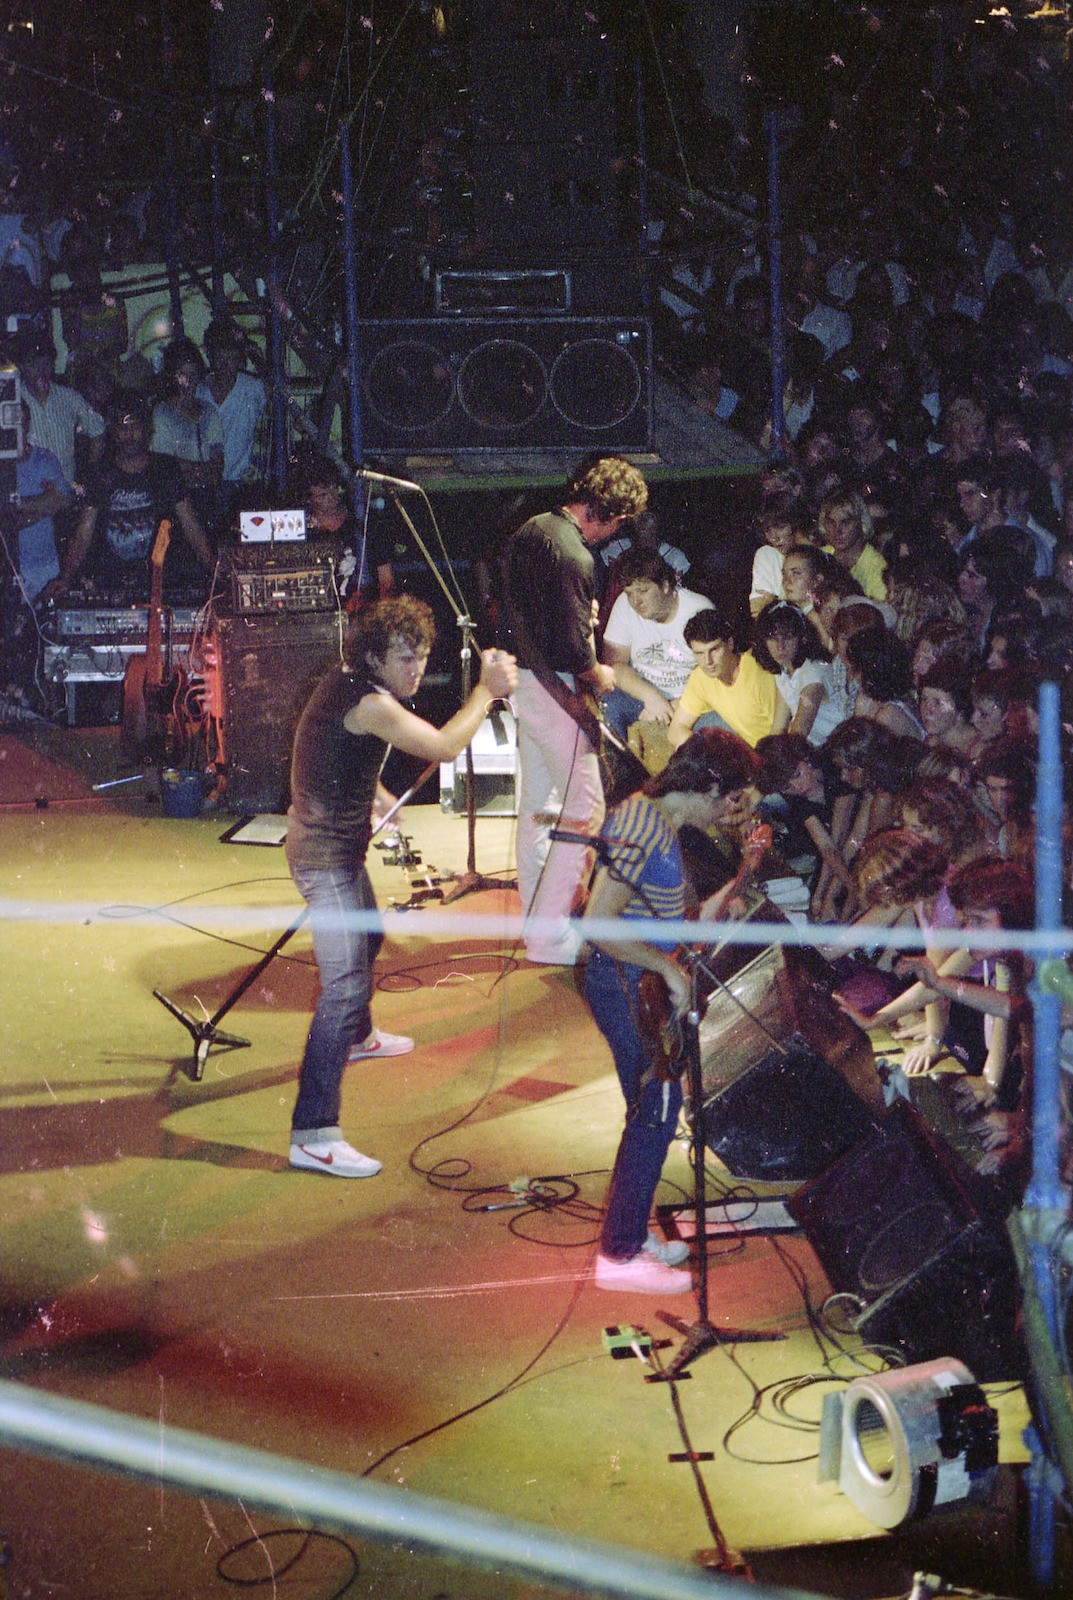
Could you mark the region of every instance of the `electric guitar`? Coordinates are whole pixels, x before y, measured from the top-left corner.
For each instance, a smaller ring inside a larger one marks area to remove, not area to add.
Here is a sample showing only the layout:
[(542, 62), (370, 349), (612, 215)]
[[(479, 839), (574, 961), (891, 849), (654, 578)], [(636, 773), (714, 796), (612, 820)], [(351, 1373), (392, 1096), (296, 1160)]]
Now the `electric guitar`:
[(151, 577), (145, 652), (128, 660), (124, 678), (121, 738), (125, 750), (131, 755), (160, 757), (166, 761), (178, 760), (181, 739), (180, 718), (174, 708), (180, 704), (185, 690), (185, 675), (180, 672), (173, 674), (168, 662), (168, 680), (166, 685), (163, 640), (163, 569), (171, 535), (171, 522), (163, 518), (157, 530), (150, 555)]
[[(638, 991), (638, 1029), (649, 1055), (650, 1071), (660, 1078), (676, 1080), (684, 1069), (685, 1036), (681, 1019), (675, 1012), (665, 979), (658, 973), (646, 970), (640, 976)], [(723, 892), (723, 906), (728, 905), (747, 888), (763, 859), (772, 846), (772, 829), (767, 823), (756, 823), (750, 830), (743, 845), (741, 862), (734, 878)]]

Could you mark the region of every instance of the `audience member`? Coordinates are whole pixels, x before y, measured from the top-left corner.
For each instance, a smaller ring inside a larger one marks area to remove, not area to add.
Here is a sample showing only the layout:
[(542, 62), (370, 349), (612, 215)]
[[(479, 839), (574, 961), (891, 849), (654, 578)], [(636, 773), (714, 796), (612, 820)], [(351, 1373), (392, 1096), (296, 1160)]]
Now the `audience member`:
[(76, 390), (54, 380), (56, 351), (50, 336), (31, 333), (19, 348), (18, 362), (22, 385), (22, 397), (28, 406), (30, 421), (29, 438), (32, 443), (51, 453), (59, 463), (64, 480), (72, 485), (77, 481), (76, 438), (83, 437), (88, 441), (87, 460), (94, 460), (99, 454), (99, 441), (104, 432), (105, 421)]
[(171, 539), (164, 567), (165, 599), (172, 595), (172, 583), (192, 574), (191, 556), (204, 569), (203, 578), (213, 569), (213, 553), (183, 483), (169, 458), (150, 453), (148, 401), (137, 396), (122, 396), (116, 401), (109, 425), (110, 456), (93, 472), (86, 486), (85, 502), (58, 574), (41, 592), (46, 599), (63, 595), (84, 572), (97, 591), (130, 602), (145, 603), (150, 593), (150, 559), (159, 525), (166, 519), (177, 523), (180, 537)]
[(772, 732), (778, 696), (773, 676), (763, 670), (750, 650), (740, 648), (740, 633), (729, 616), (710, 607), (695, 614), (685, 626), (684, 635), (696, 663), (668, 726), (668, 739), (673, 749), (683, 744), (695, 726), (718, 726), (731, 729), (754, 748), (760, 738)]
[(638, 720), (663, 726), (669, 724), (696, 661), (682, 631), (690, 619), (710, 604), (704, 596), (679, 587), (676, 573), (657, 551), (636, 544), (618, 559), (617, 575), (623, 589), (613, 606), (604, 633), (600, 659), (615, 672), (615, 688), (602, 702), (605, 721), (624, 740), (631, 724)]

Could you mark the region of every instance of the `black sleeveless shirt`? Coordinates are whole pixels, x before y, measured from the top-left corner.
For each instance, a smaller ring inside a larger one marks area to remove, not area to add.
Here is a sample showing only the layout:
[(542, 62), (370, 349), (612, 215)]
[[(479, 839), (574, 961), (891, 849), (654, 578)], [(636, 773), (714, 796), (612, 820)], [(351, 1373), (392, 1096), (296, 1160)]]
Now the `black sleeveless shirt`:
[(365, 676), (336, 665), (328, 671), (315, 688), (301, 716), (295, 738), (291, 771), (291, 800), (286, 841), (287, 859), (292, 868), (359, 867), (364, 863), (371, 836), (370, 813), (389, 745), (375, 735), (349, 733), (344, 724), (345, 715), (368, 694), (385, 692)]

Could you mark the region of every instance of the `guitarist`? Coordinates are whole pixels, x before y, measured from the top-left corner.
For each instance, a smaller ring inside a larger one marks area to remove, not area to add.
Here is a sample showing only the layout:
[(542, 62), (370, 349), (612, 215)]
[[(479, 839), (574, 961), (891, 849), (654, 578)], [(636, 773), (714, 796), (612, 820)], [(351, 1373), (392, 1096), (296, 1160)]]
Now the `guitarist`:
[[(613, 670), (597, 661), (594, 639), (593, 547), (611, 537), (625, 520), (643, 512), (649, 495), (641, 472), (621, 456), (588, 457), (570, 481), (561, 508), (531, 518), (508, 540), (503, 563), (503, 600), (509, 640), (521, 668), (514, 700), (518, 723), (520, 785), (516, 851), (523, 915), (536, 919), (568, 919), (578, 908), (590, 867), (589, 853), (580, 846), (552, 842), (545, 817), (556, 814), (564, 827), (597, 833), (605, 812), (598, 760), (599, 724), (579, 696), (587, 689), (594, 704), (615, 685)], [(526, 959), (543, 964), (574, 965), (581, 940), (564, 922), (562, 931), (535, 929), (526, 938)]]
[[(661, 1076), (657, 1053), (644, 1028), (639, 997), (643, 973), (652, 971), (665, 981), (676, 1017), (684, 1017), (690, 998), (689, 976), (674, 955), (676, 943), (592, 939), (584, 989), (591, 1011), (612, 1052), (626, 1104), (626, 1118), (611, 1179), (595, 1271), (596, 1286), (608, 1290), (666, 1294), (690, 1290), (691, 1274), (680, 1266), (689, 1252), (684, 1244), (662, 1243), (648, 1230), (650, 1211), (681, 1108), (680, 1062), (673, 1064), (671, 1077)], [(605, 851), (585, 913), (586, 919), (681, 919), (686, 911), (686, 883), (677, 831), (687, 824), (703, 829), (739, 826), (752, 810), (761, 763), (745, 742), (729, 731), (705, 727), (674, 752), (666, 768), (612, 811), (603, 829)], [(736, 890), (732, 882), (703, 904), (702, 915), (715, 917)]]

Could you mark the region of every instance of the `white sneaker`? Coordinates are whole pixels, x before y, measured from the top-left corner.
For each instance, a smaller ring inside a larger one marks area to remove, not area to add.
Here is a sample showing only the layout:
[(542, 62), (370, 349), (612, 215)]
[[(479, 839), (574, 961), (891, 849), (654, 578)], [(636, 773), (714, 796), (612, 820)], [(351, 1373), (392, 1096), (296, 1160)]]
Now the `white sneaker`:
[(642, 1249), (643, 1254), (669, 1267), (678, 1267), (689, 1259), (690, 1247), (684, 1240), (661, 1240), (656, 1233), (650, 1230), (647, 1235), (646, 1241)]
[(381, 1171), (382, 1163), (361, 1153), (343, 1139), (300, 1143), (291, 1143), (288, 1163), (291, 1167), (346, 1178), (362, 1178), (374, 1176)]
[(372, 1041), (352, 1047), (347, 1058), (350, 1062), (380, 1057), (400, 1056), (412, 1052), (416, 1045), (412, 1038), (395, 1035), (379, 1029), (374, 1029)]
[(660, 1294), (686, 1293), (692, 1289), (692, 1273), (664, 1265), (642, 1249), (633, 1258), (619, 1262), (600, 1253), (597, 1257), (595, 1275), (596, 1286), (605, 1290)]

